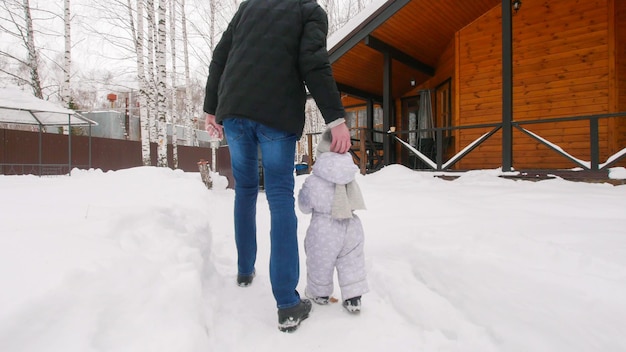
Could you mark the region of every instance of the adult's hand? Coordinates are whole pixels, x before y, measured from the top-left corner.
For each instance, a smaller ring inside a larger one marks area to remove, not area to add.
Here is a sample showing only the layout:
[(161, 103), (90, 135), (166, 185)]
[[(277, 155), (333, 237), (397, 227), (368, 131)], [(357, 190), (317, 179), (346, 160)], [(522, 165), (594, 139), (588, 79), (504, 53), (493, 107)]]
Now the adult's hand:
[(333, 152), (342, 154), (347, 152), (351, 147), (351, 138), (349, 129), (345, 123), (342, 123), (330, 129), (331, 130), (332, 140), (331, 144), (330, 149)]
[(223, 126), (217, 123), (215, 115), (209, 114), (207, 113), (205, 116), (205, 128), (211, 137), (221, 140), (223, 139)]

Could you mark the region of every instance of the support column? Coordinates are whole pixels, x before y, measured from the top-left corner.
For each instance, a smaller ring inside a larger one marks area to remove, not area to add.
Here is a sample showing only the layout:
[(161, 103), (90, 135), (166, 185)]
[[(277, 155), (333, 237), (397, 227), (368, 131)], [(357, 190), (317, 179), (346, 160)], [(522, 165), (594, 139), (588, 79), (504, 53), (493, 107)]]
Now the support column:
[(512, 167), (513, 154), (512, 149), (513, 142), (512, 137), (512, 117), (513, 113), (512, 94), (512, 7), (511, 0), (503, 0), (502, 3), (502, 171), (511, 171)]
[[(392, 106), (393, 102), (392, 95), (391, 79), (392, 75), (392, 61), (391, 54), (385, 51), (384, 56), (383, 92), (383, 130), (385, 133), (390, 130), (391, 124), (392, 113), (393, 111)], [(387, 134), (383, 134), (383, 143), (384, 165), (388, 165), (391, 164), (391, 136)]]
[(374, 141), (374, 133), (372, 132), (374, 127), (374, 103), (372, 99), (368, 97), (366, 104), (367, 126), (366, 126), (368, 130), (368, 135), (363, 137), (368, 137), (370, 141)]

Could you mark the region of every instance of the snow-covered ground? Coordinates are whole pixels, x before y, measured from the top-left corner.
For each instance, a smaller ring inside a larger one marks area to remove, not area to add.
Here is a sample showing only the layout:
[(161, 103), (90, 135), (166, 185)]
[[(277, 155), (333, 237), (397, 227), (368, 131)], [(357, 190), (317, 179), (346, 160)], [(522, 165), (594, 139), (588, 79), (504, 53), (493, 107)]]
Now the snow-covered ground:
[[(1, 352), (176, 351), (454, 351), (551, 352), (626, 351), (626, 185), (576, 183), (557, 179), (534, 182), (499, 178), (499, 170), (470, 171), (453, 181), (443, 180), (428, 172), (416, 172), (397, 165), (357, 178), (369, 210), (359, 211), (366, 234), (366, 262), (371, 292), (363, 297), (363, 312), (357, 316), (347, 314), (340, 305), (314, 306), (312, 314), (293, 335), (278, 332), (275, 305), (268, 280), (269, 212), (264, 194), (260, 193), (258, 209), (259, 250), (256, 280), (248, 289), (235, 286), (236, 262), (232, 222), (233, 190), (226, 188), (226, 179), (215, 175), (215, 188), (207, 191), (198, 174), (147, 167), (110, 172), (73, 170), (71, 177), (0, 176), (0, 342)], [(310, 217), (298, 212), (301, 245)], [(301, 277), (299, 290), (303, 292), (306, 274), (304, 253), (301, 249)], [(612, 168), (612, 177), (626, 178), (625, 168)], [(307, 175), (296, 176), (296, 192)]]

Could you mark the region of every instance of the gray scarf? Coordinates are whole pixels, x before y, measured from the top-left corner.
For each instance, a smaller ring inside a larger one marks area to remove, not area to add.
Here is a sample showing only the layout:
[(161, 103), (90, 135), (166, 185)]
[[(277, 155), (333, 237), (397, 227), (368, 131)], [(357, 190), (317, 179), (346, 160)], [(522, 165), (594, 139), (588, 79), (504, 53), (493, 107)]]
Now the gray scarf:
[(353, 181), (345, 185), (336, 184), (335, 189), (331, 213), (331, 217), (335, 219), (348, 219), (353, 217), (352, 211), (355, 210), (365, 209), (364, 201), (359, 187), (356, 181)]
[[(349, 219), (353, 217), (353, 210), (365, 209), (365, 206), (361, 191), (356, 181), (353, 181), (344, 185), (336, 183), (332, 207), (331, 217), (335, 219)], [(318, 156), (325, 152), (329, 152), (332, 138), (330, 129), (326, 129), (323, 133), (317, 147)]]

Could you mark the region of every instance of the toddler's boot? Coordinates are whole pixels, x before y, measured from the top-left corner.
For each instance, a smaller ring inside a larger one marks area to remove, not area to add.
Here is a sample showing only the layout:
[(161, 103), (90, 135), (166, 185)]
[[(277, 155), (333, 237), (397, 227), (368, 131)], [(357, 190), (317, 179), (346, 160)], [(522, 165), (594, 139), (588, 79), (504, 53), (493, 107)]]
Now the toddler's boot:
[(344, 300), (343, 305), (344, 308), (349, 312), (355, 314), (360, 312), (361, 310), (361, 296), (357, 296), (349, 299)]

